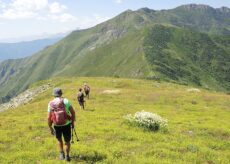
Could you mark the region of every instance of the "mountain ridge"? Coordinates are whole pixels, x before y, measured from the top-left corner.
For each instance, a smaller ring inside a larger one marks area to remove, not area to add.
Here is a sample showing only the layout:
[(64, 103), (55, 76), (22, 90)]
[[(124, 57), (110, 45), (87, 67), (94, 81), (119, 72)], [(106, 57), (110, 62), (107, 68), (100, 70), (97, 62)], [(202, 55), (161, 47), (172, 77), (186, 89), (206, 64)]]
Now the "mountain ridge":
[[(230, 17), (223, 16), (223, 14), (216, 15), (212, 13), (194, 13), (186, 14), (176, 8), (172, 10), (157, 11), (144, 8), (134, 11), (127, 11), (119, 15), (112, 19), (88, 29), (75, 31), (54, 45), (45, 49), (31, 57), (23, 59), (4, 62), (0, 64), (0, 95), (4, 101), (24, 90), (32, 83), (43, 79), (47, 79), (54, 76), (109, 76), (139, 78), (154, 78), (154, 74), (158, 74), (157, 79), (183, 83), (187, 85), (199, 85), (211, 89), (215, 89), (223, 91), (229, 89), (228, 85), (229, 79), (225, 77), (226, 73), (224, 71), (229, 70), (228, 64), (229, 60), (229, 40), (228, 29), (230, 29)], [(209, 73), (201, 63), (194, 64), (194, 59), (190, 59), (187, 53), (194, 57), (198, 56), (206, 58), (212, 63), (210, 69), (218, 70), (217, 74), (223, 75), (224, 85), (220, 85), (219, 81), (214, 72), (206, 77), (205, 72)], [(161, 64), (153, 62), (146, 56), (153, 56), (158, 57), (152, 49), (150, 55), (145, 50), (146, 45), (150, 47), (158, 46), (161, 49), (156, 49), (158, 54), (169, 56), (170, 61), (165, 58), (159, 58)], [(158, 29), (156, 32), (157, 36), (152, 36), (156, 41), (150, 39), (149, 44), (143, 44), (152, 28)], [(168, 34), (173, 39), (165, 42), (164, 34)], [(210, 22), (204, 22), (208, 24), (202, 25), (204, 19), (208, 14)], [(227, 56), (224, 64), (218, 59)], [(216, 46), (211, 47), (204, 42), (208, 41)], [(210, 48), (210, 53), (205, 51), (205, 47)], [(219, 57), (215, 57), (217, 52), (221, 52)], [(217, 21), (223, 21), (224, 23), (218, 25)], [(169, 69), (174, 74), (168, 74)], [(182, 64), (180, 69), (176, 66)], [(162, 44), (168, 44), (165, 48)], [(192, 17), (187, 21), (188, 16)], [(204, 32), (208, 25), (208, 30)], [(219, 16), (223, 19), (218, 20)], [(195, 78), (195, 83), (192, 79)], [(194, 74), (192, 70), (195, 70)]]

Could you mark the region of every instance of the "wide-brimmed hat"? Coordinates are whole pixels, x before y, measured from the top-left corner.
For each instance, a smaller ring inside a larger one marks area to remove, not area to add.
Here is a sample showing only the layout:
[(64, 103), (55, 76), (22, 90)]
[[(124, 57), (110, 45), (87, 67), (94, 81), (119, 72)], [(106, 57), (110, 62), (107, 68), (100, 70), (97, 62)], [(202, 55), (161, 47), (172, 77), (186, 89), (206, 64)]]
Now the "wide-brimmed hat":
[(53, 96), (58, 97), (62, 96), (62, 90), (59, 88), (54, 88), (53, 91)]

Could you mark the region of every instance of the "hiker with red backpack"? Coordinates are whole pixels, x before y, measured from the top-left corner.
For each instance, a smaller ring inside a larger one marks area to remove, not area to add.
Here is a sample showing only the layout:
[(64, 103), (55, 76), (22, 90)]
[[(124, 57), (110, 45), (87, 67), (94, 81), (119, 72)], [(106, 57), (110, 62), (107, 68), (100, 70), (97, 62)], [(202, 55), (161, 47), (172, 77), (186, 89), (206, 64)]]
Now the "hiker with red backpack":
[[(71, 130), (71, 125), (73, 129), (74, 128), (75, 114), (75, 112), (73, 108), (68, 99), (64, 98), (62, 98), (62, 90), (59, 88), (54, 88), (53, 93), (54, 99), (48, 103), (48, 125), (50, 129), (51, 134), (56, 136), (58, 143), (60, 154), (59, 158), (62, 160), (70, 161), (70, 155), (69, 157), (70, 150)], [(62, 136), (64, 137), (65, 145), (65, 151), (64, 153)]]
[(85, 82), (84, 84), (84, 91), (87, 98), (89, 99), (90, 89), (89, 84), (88, 86)]

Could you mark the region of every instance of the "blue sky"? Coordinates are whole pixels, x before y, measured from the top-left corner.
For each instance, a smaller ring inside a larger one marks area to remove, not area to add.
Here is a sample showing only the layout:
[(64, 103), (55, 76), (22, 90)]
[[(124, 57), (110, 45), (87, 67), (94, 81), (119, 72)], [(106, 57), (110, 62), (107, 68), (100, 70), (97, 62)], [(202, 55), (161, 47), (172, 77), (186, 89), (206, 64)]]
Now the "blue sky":
[(73, 30), (78, 29), (88, 28), (107, 20), (128, 9), (135, 10), (144, 7), (146, 7), (157, 10), (164, 9), (170, 9), (178, 6), (184, 4), (194, 3), (199, 4), (206, 4), (216, 8), (220, 7), (225, 6), (230, 8), (230, 0), (0, 0), (0, 42), (10, 42), (26, 40), (31, 40), (46, 37), (58, 33), (62, 33)]

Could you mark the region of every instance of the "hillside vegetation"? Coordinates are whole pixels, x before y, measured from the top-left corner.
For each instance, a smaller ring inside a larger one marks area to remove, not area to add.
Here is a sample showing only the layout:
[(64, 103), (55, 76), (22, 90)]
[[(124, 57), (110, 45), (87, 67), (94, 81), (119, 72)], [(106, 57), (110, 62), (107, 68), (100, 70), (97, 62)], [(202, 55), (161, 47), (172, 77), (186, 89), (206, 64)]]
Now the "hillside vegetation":
[[(76, 128), (80, 141), (73, 144), (71, 154), (72, 163), (145, 163), (229, 163), (230, 146), (229, 142), (230, 138), (229, 112), (230, 106), (230, 96), (222, 93), (212, 92), (201, 89), (192, 89), (188, 87), (156, 81), (113, 78), (56, 78), (46, 81), (42, 81), (33, 85), (32, 87), (37, 87), (48, 83), (54, 86), (62, 87), (65, 97), (69, 98), (73, 105), (77, 111), (77, 119)], [(0, 114), (0, 152), (1, 163), (65, 163), (58, 160), (58, 152), (56, 144), (56, 139), (49, 134), (46, 120), (47, 114), (47, 104), (52, 98), (52, 89), (41, 94), (29, 103), (12, 110), (5, 111)], [(151, 132), (129, 124), (124, 120), (123, 116), (137, 112), (142, 110), (159, 114), (159, 115), (168, 120), (168, 131)], [(76, 102), (75, 98), (77, 90), (85, 82), (91, 85), (92, 93), (90, 99), (86, 103), (86, 111), (80, 110)], [(117, 92), (104, 92), (109, 90)]]
[(37, 81), (47, 79), (58, 76), (100, 76), (121, 77), (146, 78), (170, 81), (191, 85), (201, 86), (207, 89), (229, 92), (230, 53), (229, 46), (230, 37), (229, 33), (230, 25), (230, 9), (226, 8), (220, 8), (216, 9), (203, 5), (186, 5), (170, 10), (163, 10), (157, 11), (145, 8), (134, 11), (128, 10), (112, 19), (98, 25), (89, 29), (75, 31), (56, 44), (30, 57), (17, 60), (9, 60), (0, 64), (0, 102), (8, 101), (12, 97), (24, 90), (31, 84)]
[(185, 84), (193, 84), (207, 88), (217, 88), (219, 89), (224, 88), (229, 91), (230, 89), (230, 48), (226, 45), (230, 45), (230, 37), (220, 36), (214, 36), (187, 30), (179, 28), (165, 27), (167, 26), (158, 25), (153, 27), (147, 32), (146, 37), (144, 41), (144, 45), (145, 55), (152, 69), (152, 78), (159, 79), (171, 80)]

